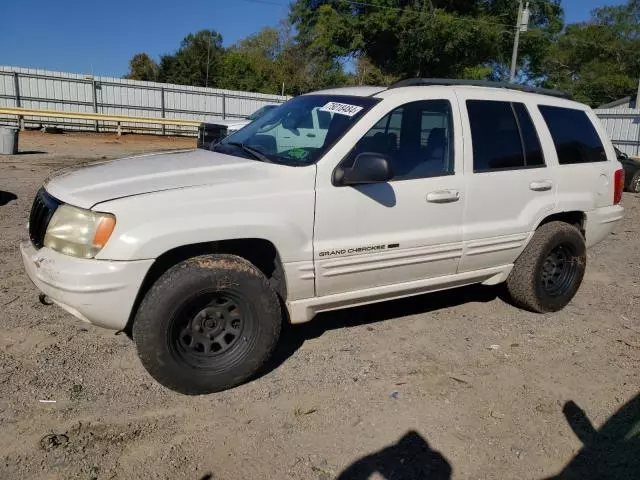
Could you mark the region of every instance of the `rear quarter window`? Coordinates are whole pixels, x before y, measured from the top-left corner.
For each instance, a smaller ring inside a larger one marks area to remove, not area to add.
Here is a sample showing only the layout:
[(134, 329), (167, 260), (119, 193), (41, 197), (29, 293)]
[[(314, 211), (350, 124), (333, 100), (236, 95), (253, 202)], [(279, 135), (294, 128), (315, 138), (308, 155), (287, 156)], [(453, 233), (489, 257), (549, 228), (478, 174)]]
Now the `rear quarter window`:
[(539, 109), (549, 129), (554, 142), (560, 165), (598, 162), (607, 160), (603, 144), (592, 122), (585, 111), (552, 106), (539, 105)]

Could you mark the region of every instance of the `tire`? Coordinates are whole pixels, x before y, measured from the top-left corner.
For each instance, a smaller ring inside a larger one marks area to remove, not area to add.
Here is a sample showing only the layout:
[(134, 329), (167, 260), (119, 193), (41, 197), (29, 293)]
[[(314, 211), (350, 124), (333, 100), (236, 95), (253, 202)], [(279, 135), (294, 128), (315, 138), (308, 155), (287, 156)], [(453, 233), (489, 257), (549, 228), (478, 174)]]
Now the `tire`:
[(574, 226), (563, 222), (555, 221), (540, 226), (534, 234), (530, 242), (516, 261), (506, 283), (507, 290), (513, 302), (518, 306), (531, 311), (542, 313), (558, 311), (565, 307), (575, 295), (583, 279), (586, 266), (586, 249), (584, 239), (580, 231)]
[(640, 171), (639, 171), (634, 174), (629, 184), (629, 192), (636, 193), (640, 193)]
[(133, 325), (132, 334), (142, 364), (155, 380), (173, 390), (190, 395), (206, 394), (231, 388), (244, 382), (257, 372), (271, 356), (280, 335), (282, 320), (279, 300), (267, 279), (254, 265), (240, 257), (232, 255), (206, 255), (188, 259), (171, 268), (160, 277), (147, 293), (136, 314)]

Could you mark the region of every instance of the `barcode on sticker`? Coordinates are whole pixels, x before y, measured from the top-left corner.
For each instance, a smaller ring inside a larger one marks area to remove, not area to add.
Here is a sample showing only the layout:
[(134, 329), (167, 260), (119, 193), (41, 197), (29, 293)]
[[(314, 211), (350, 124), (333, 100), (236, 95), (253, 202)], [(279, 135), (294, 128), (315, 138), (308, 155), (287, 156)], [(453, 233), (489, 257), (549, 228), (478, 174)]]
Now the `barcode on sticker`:
[(319, 109), (320, 111), (324, 111), (348, 116), (351, 117), (355, 115), (361, 111), (364, 108), (360, 106), (334, 102), (329, 102)]

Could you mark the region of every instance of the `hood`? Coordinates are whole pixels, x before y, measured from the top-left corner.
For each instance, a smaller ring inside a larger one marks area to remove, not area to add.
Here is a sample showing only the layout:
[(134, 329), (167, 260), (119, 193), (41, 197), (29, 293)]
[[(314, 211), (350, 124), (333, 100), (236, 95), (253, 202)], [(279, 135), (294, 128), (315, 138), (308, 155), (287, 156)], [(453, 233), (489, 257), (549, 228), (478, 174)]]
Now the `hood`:
[(51, 177), (45, 182), (45, 188), (52, 195), (63, 202), (83, 208), (90, 208), (99, 203), (109, 200), (152, 192), (219, 183), (227, 183), (237, 181), (263, 180), (272, 173), (282, 168), (291, 168), (199, 149), (193, 150), (144, 155), (91, 164), (79, 168), (66, 170)]

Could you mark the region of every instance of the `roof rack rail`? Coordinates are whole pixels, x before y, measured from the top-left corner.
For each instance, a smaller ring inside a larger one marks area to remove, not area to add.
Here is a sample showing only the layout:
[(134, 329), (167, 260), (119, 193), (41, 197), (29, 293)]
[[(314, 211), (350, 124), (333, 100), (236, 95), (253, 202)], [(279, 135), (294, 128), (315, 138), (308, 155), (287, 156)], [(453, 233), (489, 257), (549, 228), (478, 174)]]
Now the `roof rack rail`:
[(473, 86), (508, 89), (557, 97), (566, 98), (570, 97), (567, 93), (559, 90), (542, 88), (519, 84), (505, 82), (501, 82), (481, 80), (455, 79), (423, 78), (412, 78), (397, 82), (389, 87), (389, 89), (412, 86)]

